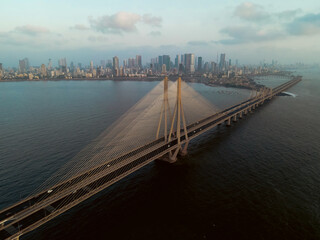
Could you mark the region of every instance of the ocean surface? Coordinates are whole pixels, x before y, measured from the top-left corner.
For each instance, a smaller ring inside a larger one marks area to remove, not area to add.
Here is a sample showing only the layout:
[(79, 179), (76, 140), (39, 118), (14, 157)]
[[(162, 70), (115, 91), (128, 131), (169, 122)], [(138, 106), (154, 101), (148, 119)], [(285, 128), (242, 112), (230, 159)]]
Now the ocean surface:
[[(166, 239), (320, 239), (320, 70), (301, 70), (295, 73), (303, 76), (303, 81), (288, 90), (293, 95), (277, 97), (257, 109), (230, 127), (220, 126), (203, 135), (190, 143), (187, 156), (172, 164), (157, 161), (150, 164), (32, 232), (22, 237), (22, 239)], [(42, 183), (102, 132), (152, 89), (156, 86), (159, 82), (69, 81), (50, 81), (46, 82), (0, 82), (0, 208), (10, 205), (29, 195)], [(209, 86), (194, 83), (190, 85), (211, 102), (222, 109), (248, 98), (251, 94), (248, 90)], [(287, 79), (264, 77), (256, 80), (268, 86), (273, 87), (282, 84)]]

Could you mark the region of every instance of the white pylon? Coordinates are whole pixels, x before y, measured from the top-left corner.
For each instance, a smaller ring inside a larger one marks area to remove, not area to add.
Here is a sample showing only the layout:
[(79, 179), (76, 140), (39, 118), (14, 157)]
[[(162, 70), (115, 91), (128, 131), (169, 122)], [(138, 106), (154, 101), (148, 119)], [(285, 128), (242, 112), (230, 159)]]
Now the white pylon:
[[(177, 145), (178, 145), (174, 152), (169, 154), (170, 159), (176, 159), (177, 155), (181, 149), (181, 151), (182, 156), (183, 155), (187, 153), (186, 152), (188, 146), (189, 140), (188, 138), (185, 117), (183, 109), (182, 99), (181, 94), (181, 77), (179, 77), (177, 81), (177, 98), (174, 111), (173, 116), (171, 123), (171, 126), (169, 134), (168, 142), (172, 140), (171, 139), (173, 134), (174, 123), (176, 122), (176, 129)], [(181, 137), (181, 118), (182, 120), (184, 133), (186, 142), (182, 150)]]
[(169, 112), (169, 116), (171, 119), (170, 104), (169, 106), (168, 95), (168, 77), (165, 77), (163, 81), (164, 85), (164, 89), (163, 102), (162, 104), (160, 117), (157, 130), (156, 139), (160, 138), (159, 137), (161, 125), (162, 119), (164, 114), (164, 136), (166, 143), (167, 141), (168, 135), (167, 120), (168, 116), (168, 112)]

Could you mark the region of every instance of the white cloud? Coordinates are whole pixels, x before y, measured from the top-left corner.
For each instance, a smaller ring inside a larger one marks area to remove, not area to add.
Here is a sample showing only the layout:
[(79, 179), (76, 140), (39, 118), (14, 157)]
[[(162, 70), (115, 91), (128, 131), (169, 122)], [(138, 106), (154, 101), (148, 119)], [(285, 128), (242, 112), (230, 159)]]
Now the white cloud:
[(315, 35), (320, 34), (320, 13), (318, 14), (308, 14), (298, 18), (295, 18), (292, 22), (287, 25), (287, 32), (293, 35)]
[(20, 26), (15, 28), (15, 31), (21, 33), (31, 35), (35, 35), (40, 34), (47, 33), (51, 32), (49, 30), (43, 27), (39, 26), (27, 25), (23, 25), (25, 26)]
[(111, 15), (107, 15), (94, 19), (91, 17), (89, 17), (89, 21), (92, 28), (97, 31), (104, 33), (116, 33), (129, 32), (133, 32), (137, 30), (136, 25), (141, 19), (141, 16), (137, 14), (133, 13), (125, 12), (118, 12), (118, 13)]
[(274, 30), (265, 30), (253, 27), (243, 26), (234, 26), (230, 27), (227, 27), (220, 30), (221, 33), (229, 37), (216, 42), (226, 44), (238, 44), (250, 42), (261, 42), (265, 41), (276, 40), (285, 37), (285, 35), (281, 32)]
[(259, 5), (249, 2), (245, 2), (237, 6), (234, 12), (234, 15), (242, 19), (250, 21), (257, 21), (264, 20), (270, 17), (269, 15), (264, 9), (261, 5)]
[(161, 32), (159, 31), (151, 31), (148, 35), (156, 37), (157, 36), (161, 36)]
[(108, 40), (108, 38), (104, 36), (89, 36), (88, 39), (89, 41), (94, 42), (107, 42)]
[(89, 27), (84, 25), (85, 24), (77, 24), (72, 27), (70, 28), (73, 29), (74, 29), (82, 31), (89, 30), (90, 28)]
[(145, 14), (144, 16), (143, 14), (142, 20), (144, 23), (155, 27), (161, 27), (162, 22), (162, 18), (160, 17), (156, 17), (149, 14)]
[(137, 31), (137, 24), (140, 22), (153, 27), (161, 27), (161, 23), (162, 21), (161, 17), (156, 17), (149, 14), (141, 15), (135, 13), (125, 12), (122, 11), (112, 15), (105, 15), (96, 19), (89, 17), (89, 21), (91, 28), (99, 32), (106, 33), (113, 33), (120, 34), (126, 32), (133, 32)]

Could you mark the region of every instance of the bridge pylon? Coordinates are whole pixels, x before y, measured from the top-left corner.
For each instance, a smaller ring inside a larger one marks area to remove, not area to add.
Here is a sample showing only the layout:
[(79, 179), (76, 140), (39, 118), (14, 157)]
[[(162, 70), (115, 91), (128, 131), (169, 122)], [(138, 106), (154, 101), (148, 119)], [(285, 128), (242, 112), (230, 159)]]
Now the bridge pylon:
[(161, 109), (160, 117), (159, 121), (156, 135), (156, 139), (160, 138), (159, 137), (161, 126), (162, 120), (164, 117), (164, 136), (166, 143), (168, 140), (168, 115), (169, 113), (169, 118), (171, 118), (171, 114), (169, 102), (168, 97), (168, 77), (165, 77), (163, 81), (164, 82), (164, 86), (163, 101)]
[[(182, 82), (181, 77), (178, 78), (177, 83), (177, 93), (175, 105), (173, 113), (171, 115), (170, 107), (168, 99), (168, 79), (169, 78), (165, 77), (164, 82), (164, 94), (160, 117), (157, 130), (156, 139), (158, 139), (160, 132), (162, 120), (164, 117), (164, 136), (165, 142), (169, 143), (172, 139), (177, 138), (177, 144), (175, 148), (166, 155), (161, 159), (172, 163), (177, 160), (177, 155), (179, 154), (183, 156), (187, 154), (187, 149), (189, 142), (187, 131), (187, 126), (184, 113), (182, 101), (181, 86)], [(168, 114), (169, 112), (169, 117), (171, 121), (170, 126), (169, 135), (168, 132)], [(184, 135), (183, 141), (181, 141), (181, 137)]]
[[(186, 155), (187, 153), (187, 149), (189, 142), (189, 141), (186, 122), (184, 113), (183, 108), (181, 93), (181, 87), (182, 81), (180, 76), (177, 81), (177, 95), (175, 107), (172, 118), (170, 131), (169, 134), (168, 142), (170, 141), (174, 133), (174, 126), (176, 122), (176, 132), (177, 142), (178, 140), (177, 148), (173, 151), (169, 153), (169, 156), (170, 160), (175, 161), (178, 154), (179, 152), (181, 156), (182, 155)], [(182, 146), (181, 139), (181, 123), (182, 121), (183, 129), (183, 133), (185, 136), (185, 144), (186, 145)]]

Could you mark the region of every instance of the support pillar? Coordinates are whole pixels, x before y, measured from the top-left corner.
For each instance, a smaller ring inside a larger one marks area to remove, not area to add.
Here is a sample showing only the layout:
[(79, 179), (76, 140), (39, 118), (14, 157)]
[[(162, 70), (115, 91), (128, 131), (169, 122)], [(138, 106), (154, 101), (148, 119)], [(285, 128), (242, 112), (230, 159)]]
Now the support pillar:
[(226, 126), (230, 126), (231, 124), (231, 118), (232, 117), (228, 118), (226, 125)]
[(237, 122), (237, 115), (234, 115), (233, 118), (233, 122)]
[(242, 116), (243, 112), (241, 111), (239, 115), (239, 118), (242, 119)]

